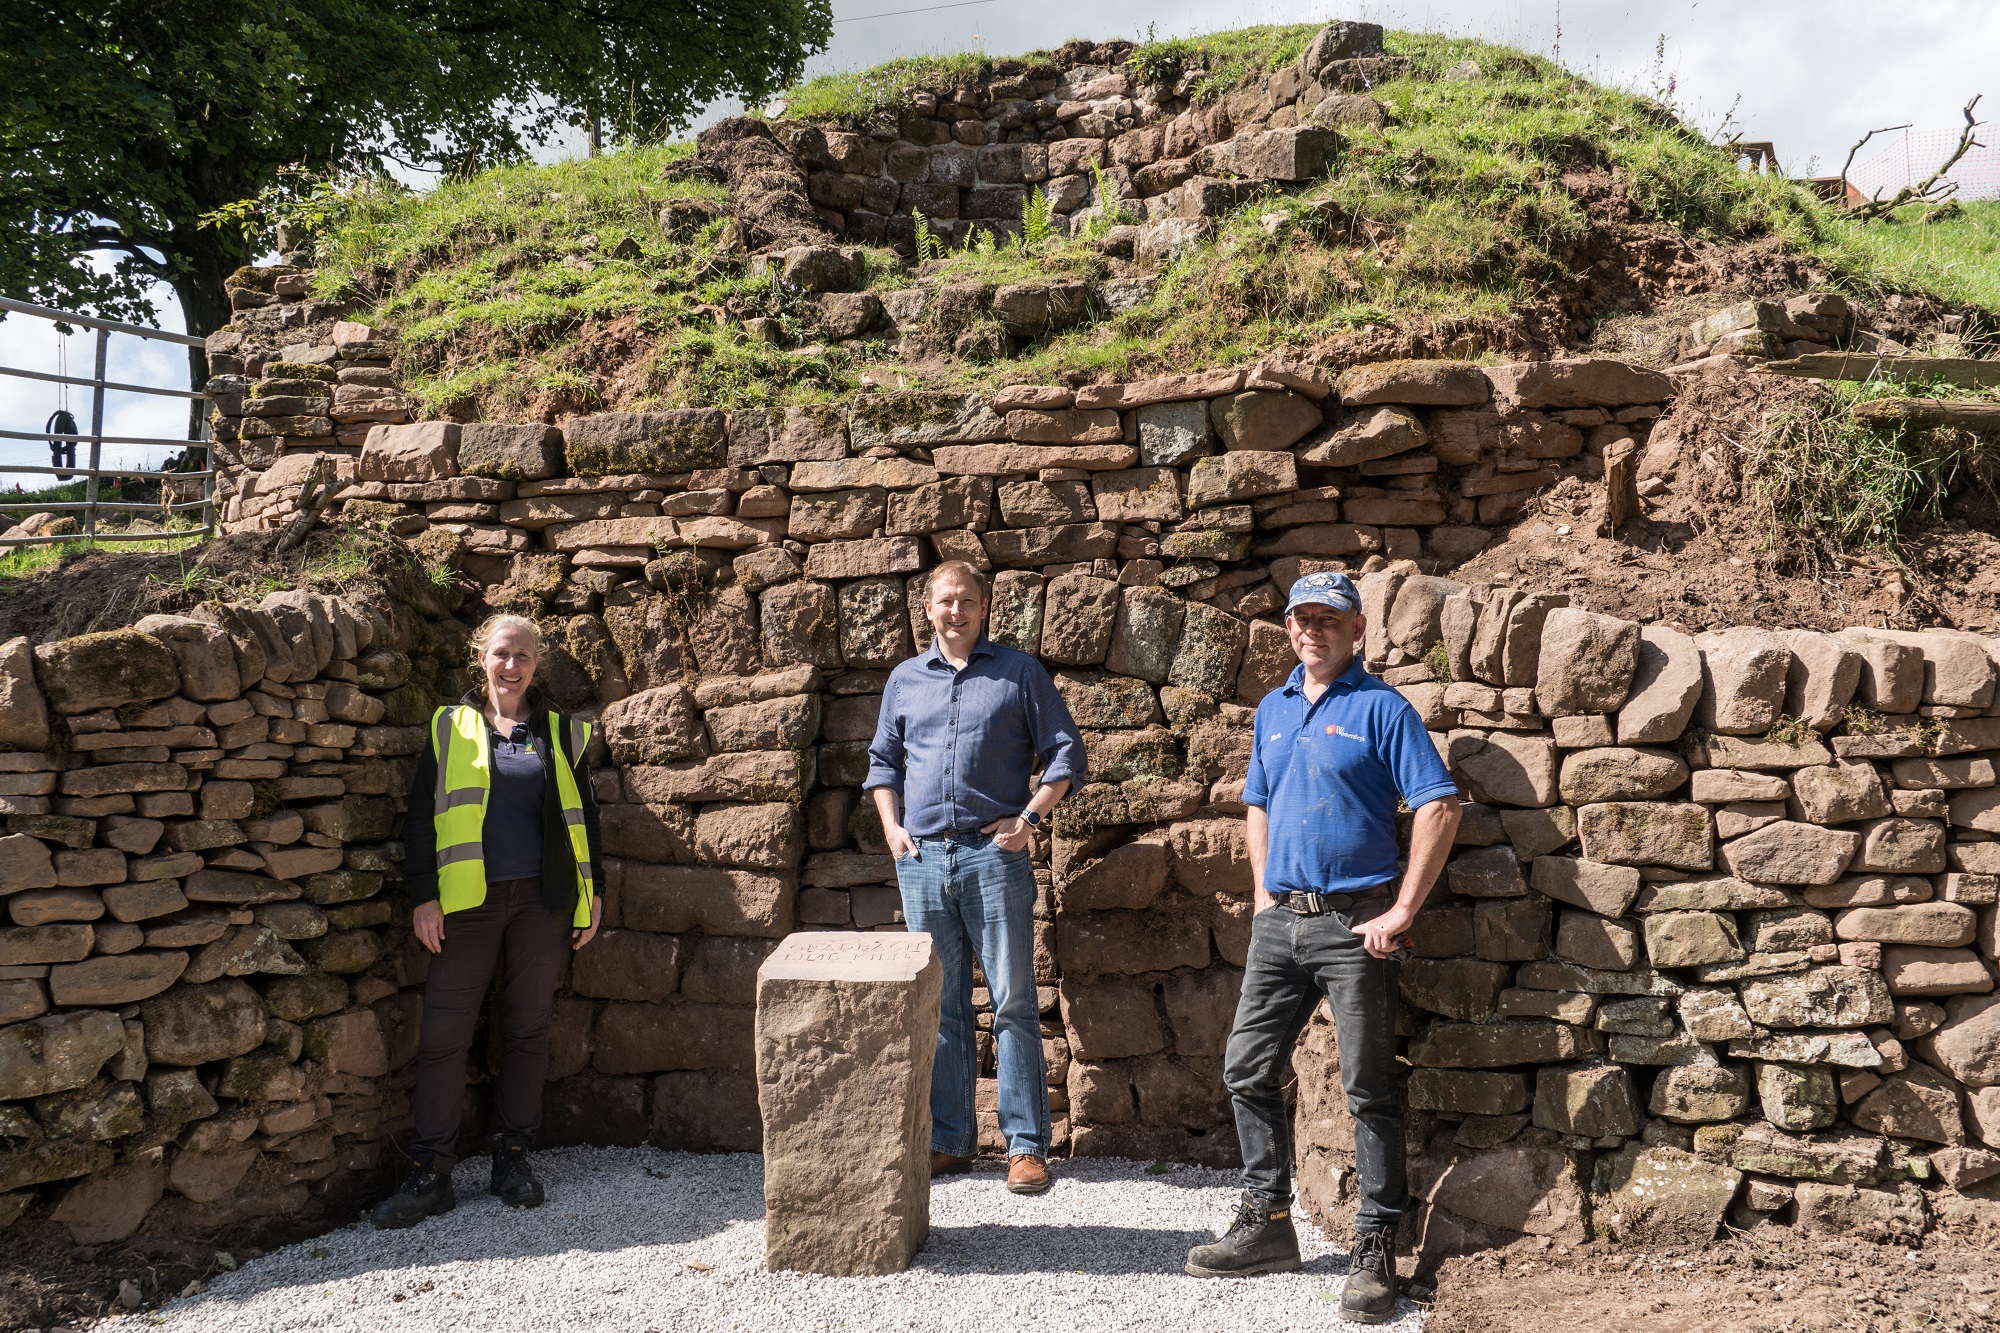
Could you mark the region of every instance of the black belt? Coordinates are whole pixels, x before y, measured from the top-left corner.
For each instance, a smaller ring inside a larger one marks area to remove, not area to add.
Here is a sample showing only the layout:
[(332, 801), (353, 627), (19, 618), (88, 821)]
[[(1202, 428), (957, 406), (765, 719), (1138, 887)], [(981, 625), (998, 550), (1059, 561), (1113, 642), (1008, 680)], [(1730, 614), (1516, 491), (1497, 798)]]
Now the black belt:
[(1390, 886), (1385, 884), (1357, 893), (1321, 893), (1313, 891), (1292, 891), (1279, 900), (1279, 904), (1299, 915), (1318, 916), (1330, 911), (1345, 912), (1356, 906), (1385, 896)]

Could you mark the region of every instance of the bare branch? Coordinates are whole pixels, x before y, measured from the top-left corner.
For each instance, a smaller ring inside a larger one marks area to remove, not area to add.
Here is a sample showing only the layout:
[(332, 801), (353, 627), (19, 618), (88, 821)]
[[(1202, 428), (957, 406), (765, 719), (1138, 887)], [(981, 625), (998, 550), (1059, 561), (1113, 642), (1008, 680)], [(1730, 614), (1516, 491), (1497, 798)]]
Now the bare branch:
[[(1923, 181), (1914, 186), (1906, 185), (1888, 200), (1872, 199), (1854, 209), (1853, 214), (1860, 222), (1865, 222), (1890, 215), (1900, 208), (1913, 203), (1938, 207), (1946, 204), (1957, 189), (1957, 183), (1944, 180), (1948, 173), (1972, 148), (1985, 146), (1973, 136), (1982, 122), (1975, 118), (1974, 111), (1982, 95), (1975, 95), (1963, 109), (1965, 124), (1958, 143), (1951, 155)], [(1843, 174), (1843, 198), (1845, 186), (1845, 168)]]
[(1840, 173), (1839, 180), (1840, 197), (1844, 202), (1848, 186), (1848, 172), (1857, 153), (1874, 135), (1910, 128), (1909, 124), (1869, 130), (1856, 144), (1851, 147)]

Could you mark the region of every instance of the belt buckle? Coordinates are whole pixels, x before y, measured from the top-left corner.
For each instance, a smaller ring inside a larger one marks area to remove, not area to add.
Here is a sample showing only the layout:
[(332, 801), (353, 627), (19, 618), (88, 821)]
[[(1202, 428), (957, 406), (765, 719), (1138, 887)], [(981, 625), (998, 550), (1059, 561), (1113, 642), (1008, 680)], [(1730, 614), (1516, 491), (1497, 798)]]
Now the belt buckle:
[(1308, 916), (1318, 916), (1324, 914), (1325, 910), (1323, 895), (1316, 891), (1295, 891), (1289, 897), (1289, 902), (1296, 913)]

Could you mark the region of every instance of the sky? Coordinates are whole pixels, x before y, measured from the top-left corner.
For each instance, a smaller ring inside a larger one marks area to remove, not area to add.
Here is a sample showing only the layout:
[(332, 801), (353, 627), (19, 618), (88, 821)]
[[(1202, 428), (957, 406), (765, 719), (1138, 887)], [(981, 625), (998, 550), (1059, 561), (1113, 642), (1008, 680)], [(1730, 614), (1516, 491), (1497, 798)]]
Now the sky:
[[(1797, 175), (1836, 173), (1849, 147), (1871, 128), (1909, 124), (1920, 130), (1955, 131), (1963, 104), (1978, 92), (1990, 126), (1983, 142), (2000, 143), (2000, 7), (1991, 0), (1904, 0), (1892, 9), (1877, 0), (1658, 0), (1647, 4), (1628, 0), (1397, 0), (1332, 4), (1305, 0), (1102, 0), (993, 0), (928, 10), (945, 0), (834, 0), (835, 34), (829, 49), (809, 62), (808, 75), (859, 68), (901, 55), (980, 49), (997, 56), (1059, 45), (1070, 38), (1165, 38), (1258, 24), (1360, 19), (1395, 28), (1480, 37), (1558, 58), (1579, 75), (1657, 96), (1671, 81), (1673, 105), (1704, 131), (1773, 142), (1784, 168)], [(110, 345), (110, 379), (185, 387), (188, 367), (180, 347), (114, 335)], [(172, 400), (116, 393), (107, 397), (106, 433), (177, 438), (185, 432), (184, 408)], [(0, 366), (55, 370), (57, 334), (43, 321), (11, 314), (0, 322)], [(38, 430), (59, 400), (54, 386), (0, 376), (0, 429)], [(112, 466), (157, 463), (168, 451), (106, 447)], [(70, 372), (87, 374), (93, 350), (88, 332), (70, 338)], [(163, 328), (184, 327), (177, 303), (164, 290), (156, 304)], [(8, 440), (0, 457), (26, 463), (46, 446)], [(69, 407), (88, 428), (89, 392), (72, 388)], [(578, 153), (580, 142), (554, 145), (544, 157)], [(704, 121), (735, 109), (718, 105)], [(0, 470), (0, 486), (18, 478)]]

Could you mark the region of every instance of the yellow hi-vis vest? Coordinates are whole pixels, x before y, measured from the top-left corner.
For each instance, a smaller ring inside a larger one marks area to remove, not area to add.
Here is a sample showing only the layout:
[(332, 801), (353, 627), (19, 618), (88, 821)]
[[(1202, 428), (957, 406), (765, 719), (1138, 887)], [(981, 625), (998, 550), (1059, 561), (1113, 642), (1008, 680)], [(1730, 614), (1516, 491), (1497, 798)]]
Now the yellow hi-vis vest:
[[(489, 729), (479, 707), (464, 704), (438, 709), (432, 721), (432, 738), (437, 761), (435, 796), (435, 833), (440, 907), (446, 914), (479, 906), (485, 901), (486, 883), (483, 855), (483, 826), (491, 784)], [(579, 894), (572, 924), (579, 929), (590, 926), (591, 900), (595, 893), (582, 800), (571, 756), (583, 754), (592, 733), (588, 723), (570, 717), (567, 751), (557, 738), (560, 715), (549, 709), (549, 731), (553, 744), (553, 768), (562, 810), (578, 872)]]

